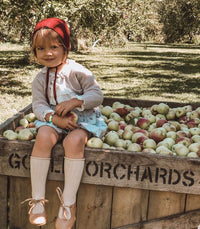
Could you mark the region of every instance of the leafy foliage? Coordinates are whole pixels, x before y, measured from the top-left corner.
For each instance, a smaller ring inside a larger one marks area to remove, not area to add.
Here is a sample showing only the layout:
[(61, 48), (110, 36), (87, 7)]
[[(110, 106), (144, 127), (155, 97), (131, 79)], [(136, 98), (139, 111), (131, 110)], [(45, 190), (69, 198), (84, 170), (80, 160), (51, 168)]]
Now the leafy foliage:
[(84, 39), (89, 46), (99, 43), (110, 46), (115, 45), (119, 46), (125, 44), (127, 40), (136, 41), (151, 41), (162, 42), (164, 36), (166, 42), (182, 41), (186, 38), (192, 41), (194, 36), (199, 33), (199, 21), (200, 7), (197, 0), (139, 0), (79, 0), (75, 1), (69, 0), (23, 0), (2, 0), (0, 3), (0, 29), (0, 40), (15, 41), (24, 41), (30, 39), (30, 35), (36, 23), (43, 18), (52, 17), (58, 17), (66, 20), (69, 25), (72, 36), (72, 43), (78, 39)]

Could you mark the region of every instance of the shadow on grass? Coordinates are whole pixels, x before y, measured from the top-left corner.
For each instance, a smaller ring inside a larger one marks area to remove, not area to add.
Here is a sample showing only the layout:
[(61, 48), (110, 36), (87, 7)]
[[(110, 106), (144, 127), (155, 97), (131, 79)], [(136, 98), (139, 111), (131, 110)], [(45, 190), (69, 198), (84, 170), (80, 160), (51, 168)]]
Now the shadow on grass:
[(29, 66), (29, 62), (28, 53), (25, 51), (0, 51), (0, 90), (1, 94), (12, 94), (22, 96), (22, 97), (31, 95), (31, 93), (28, 87), (21, 80), (21, 75), (24, 74), (24, 70)]
[[(130, 44), (130, 48), (118, 49), (110, 49), (105, 52), (91, 53), (76, 53), (73, 55), (75, 60), (90, 69), (95, 75), (98, 81), (101, 85), (105, 96), (111, 96), (131, 98), (135, 98), (143, 96), (158, 96), (161, 94), (168, 94), (166, 99), (182, 93), (194, 94), (198, 97), (200, 93), (199, 85), (200, 71), (200, 57), (198, 50), (200, 51), (199, 46), (183, 45), (170, 45), (148, 44), (146, 49), (144, 49), (145, 46), (141, 44)], [(0, 52), (0, 89), (1, 93), (15, 94), (23, 96), (30, 95), (27, 87), (20, 79), (19, 75), (25, 68), (34, 68), (34, 66), (29, 64), (27, 57), (27, 53), (22, 51), (18, 52), (11, 51), (5, 52)], [(115, 85), (115, 87), (109, 86), (107, 85)]]

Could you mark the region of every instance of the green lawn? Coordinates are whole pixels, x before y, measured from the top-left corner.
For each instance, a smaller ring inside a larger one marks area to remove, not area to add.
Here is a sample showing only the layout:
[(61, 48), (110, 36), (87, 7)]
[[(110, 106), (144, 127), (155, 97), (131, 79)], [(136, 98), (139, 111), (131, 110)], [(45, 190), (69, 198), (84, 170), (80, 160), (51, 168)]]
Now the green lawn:
[[(128, 43), (127, 47), (119, 48), (101, 48), (99, 47), (76, 53), (71, 51), (69, 58), (73, 59), (89, 68), (94, 74), (102, 89), (105, 96), (112, 97), (123, 97), (131, 99), (138, 98), (148, 100), (158, 100), (184, 102), (196, 102), (200, 101), (200, 47), (192, 45), (169, 45)], [(31, 82), (41, 67), (29, 63), (28, 58), (28, 48), (20, 45), (7, 44), (1, 44), (0, 51), (0, 123), (1, 123), (16, 113), (27, 105), (31, 103)]]

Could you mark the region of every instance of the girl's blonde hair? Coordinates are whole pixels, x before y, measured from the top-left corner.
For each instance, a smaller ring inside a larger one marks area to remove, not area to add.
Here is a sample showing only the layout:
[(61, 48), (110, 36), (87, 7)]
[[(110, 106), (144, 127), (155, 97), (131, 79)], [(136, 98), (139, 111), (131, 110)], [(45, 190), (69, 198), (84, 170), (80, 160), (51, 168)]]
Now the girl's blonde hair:
[(53, 30), (49, 28), (44, 28), (46, 27), (39, 29), (34, 35), (32, 39), (31, 54), (31, 60), (36, 61), (37, 59), (36, 47), (37, 47), (39, 43), (42, 43), (48, 40), (52, 41), (56, 41), (63, 47), (64, 51), (64, 52), (67, 56), (68, 51), (66, 46), (64, 44), (61, 38), (58, 33), (57, 33)]

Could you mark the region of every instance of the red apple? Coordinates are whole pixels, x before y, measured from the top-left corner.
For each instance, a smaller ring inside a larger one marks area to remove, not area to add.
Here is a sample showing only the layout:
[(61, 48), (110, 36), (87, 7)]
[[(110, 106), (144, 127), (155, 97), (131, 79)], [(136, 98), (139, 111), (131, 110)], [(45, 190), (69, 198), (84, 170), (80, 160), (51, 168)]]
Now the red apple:
[(145, 136), (141, 136), (137, 138), (136, 143), (142, 145), (143, 145), (143, 142), (148, 139), (148, 137), (144, 135)]
[(179, 119), (179, 123), (184, 124), (185, 124), (191, 119), (189, 117), (185, 115), (185, 116), (180, 117)]
[(176, 140), (176, 144), (180, 143), (181, 144), (185, 145), (187, 147), (193, 143), (191, 139), (186, 137), (181, 137)]
[(158, 128), (156, 128), (151, 131), (149, 135), (149, 138), (153, 139), (153, 140), (157, 143), (163, 140), (166, 136), (166, 130), (164, 128), (160, 127)]
[(75, 112), (71, 111), (72, 112), (68, 112), (66, 115), (66, 117), (67, 117), (72, 121), (76, 123), (77, 123), (78, 119), (78, 116)]
[(139, 129), (134, 132), (135, 133), (143, 133), (144, 135), (148, 137), (149, 133), (147, 130), (143, 129)]
[(15, 130), (16, 133), (18, 133), (22, 130), (26, 128), (23, 126), (18, 126)]
[(149, 127), (150, 123), (150, 121), (148, 119), (144, 118), (139, 118), (137, 122), (137, 126), (143, 129), (147, 129)]
[(156, 127), (162, 127), (165, 123), (169, 122), (165, 119), (158, 119), (156, 122)]

